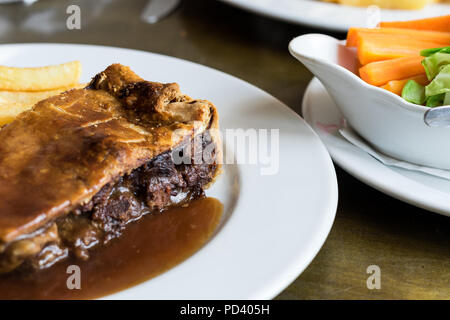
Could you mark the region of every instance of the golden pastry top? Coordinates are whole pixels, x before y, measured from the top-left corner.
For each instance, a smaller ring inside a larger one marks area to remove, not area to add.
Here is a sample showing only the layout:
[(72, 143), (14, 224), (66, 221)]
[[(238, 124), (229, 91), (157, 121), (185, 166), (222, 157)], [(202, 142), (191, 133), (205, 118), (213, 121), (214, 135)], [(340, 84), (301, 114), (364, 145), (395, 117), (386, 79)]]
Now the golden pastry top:
[[(86, 89), (75, 89), (39, 102), (29, 111), (22, 113), (17, 119), (0, 130), (0, 241), (10, 241), (22, 234), (31, 232), (51, 220), (68, 212), (78, 205), (86, 202), (106, 184), (129, 172), (163, 152), (167, 151), (187, 138), (191, 138), (211, 126), (218, 126), (217, 113), (214, 106), (206, 100), (193, 100), (181, 93), (177, 84), (164, 84), (142, 80), (127, 67), (115, 63), (96, 76)], [(172, 135), (177, 130), (182, 130), (182, 135)]]

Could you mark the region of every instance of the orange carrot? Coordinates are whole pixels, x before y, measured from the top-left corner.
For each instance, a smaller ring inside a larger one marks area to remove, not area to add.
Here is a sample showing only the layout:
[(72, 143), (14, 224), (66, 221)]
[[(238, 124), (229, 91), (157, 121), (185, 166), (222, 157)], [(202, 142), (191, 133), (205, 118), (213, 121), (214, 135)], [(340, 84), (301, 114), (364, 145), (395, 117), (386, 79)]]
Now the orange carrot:
[(446, 46), (441, 43), (427, 41), (423, 41), (419, 39), (410, 39), (399, 37), (390, 37), (368, 34), (359, 36), (357, 51), (359, 61), (363, 66), (371, 62), (411, 56), (419, 56), (421, 50), (431, 48), (441, 47)]
[(442, 44), (444, 46), (450, 45), (450, 29), (447, 30), (447, 32), (427, 31), (413, 30), (393, 28), (376, 28), (372, 29), (364, 28), (350, 28), (347, 35), (347, 47), (357, 47), (360, 38), (366, 36), (374, 36), (386, 37), (386, 39), (391, 38), (392, 40), (400, 38), (415, 40), (426, 41), (438, 43)]
[(426, 30), (437, 31), (450, 32), (450, 15), (429, 18), (418, 20), (406, 21), (384, 22), (379, 23), (379, 27), (400, 28), (418, 30)]
[(385, 84), (390, 81), (403, 79), (425, 73), (425, 70), (421, 63), (424, 57), (418, 56), (408, 57), (389, 60), (374, 62), (370, 63), (359, 69), (360, 77), (368, 83), (376, 86), (380, 86)]
[(393, 80), (380, 87), (382, 88), (392, 92), (400, 96), (402, 95), (402, 91), (405, 85), (409, 80), (413, 80), (420, 84), (425, 86), (429, 84), (429, 81), (425, 73), (420, 75), (400, 80)]

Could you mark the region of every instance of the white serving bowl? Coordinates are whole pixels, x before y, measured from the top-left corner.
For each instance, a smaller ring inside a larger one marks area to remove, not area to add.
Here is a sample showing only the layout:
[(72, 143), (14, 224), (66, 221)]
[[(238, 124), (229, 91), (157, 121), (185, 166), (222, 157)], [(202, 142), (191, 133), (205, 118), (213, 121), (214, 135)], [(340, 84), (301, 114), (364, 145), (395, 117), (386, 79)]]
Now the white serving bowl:
[(319, 34), (307, 34), (293, 39), (288, 46), (292, 55), (300, 61), (322, 82), (350, 125), (364, 138), (382, 153), (398, 159), (421, 165), (444, 169), (450, 169), (450, 129), (427, 126), (424, 122), (424, 114), (429, 108), (409, 103), (398, 96), (386, 90), (371, 85), (365, 82), (356, 75), (356, 52), (350, 48), (346, 48), (344, 43), (330, 36)]

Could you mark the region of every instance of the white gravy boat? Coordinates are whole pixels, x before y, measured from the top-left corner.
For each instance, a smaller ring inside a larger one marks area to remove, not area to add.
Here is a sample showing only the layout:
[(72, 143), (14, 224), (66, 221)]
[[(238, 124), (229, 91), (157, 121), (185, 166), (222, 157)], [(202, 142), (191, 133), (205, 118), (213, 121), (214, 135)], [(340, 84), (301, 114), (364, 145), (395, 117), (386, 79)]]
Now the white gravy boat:
[(327, 35), (319, 34), (307, 34), (293, 39), (289, 45), (290, 53), (307, 67), (323, 84), (351, 126), (364, 138), (382, 153), (398, 159), (421, 165), (450, 170), (450, 129), (443, 127), (429, 127), (424, 122), (424, 114), (430, 108), (409, 103), (393, 93), (366, 83), (356, 75), (356, 54), (353, 48), (345, 48), (345, 43)]

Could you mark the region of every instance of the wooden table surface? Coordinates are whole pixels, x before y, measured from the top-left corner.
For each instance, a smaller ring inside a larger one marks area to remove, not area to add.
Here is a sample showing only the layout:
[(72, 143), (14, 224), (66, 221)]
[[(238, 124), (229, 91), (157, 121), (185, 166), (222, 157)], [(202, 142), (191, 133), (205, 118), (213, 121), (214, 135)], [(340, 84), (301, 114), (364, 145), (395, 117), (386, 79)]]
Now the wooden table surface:
[[(143, 0), (41, 0), (32, 6), (4, 5), (0, 7), (0, 41), (4, 43), (27, 42), (64, 42), (109, 45), (144, 50), (174, 56), (203, 64), (218, 69), (247, 81), (267, 91), (300, 113), (303, 93), (312, 76), (304, 67), (290, 56), (287, 50), (288, 41), (299, 34), (322, 31), (268, 19), (234, 8), (213, 0), (185, 0), (176, 12), (164, 20), (153, 25), (145, 24), (138, 18), (147, 1)], [(339, 204), (334, 226), (324, 246), (311, 264), (298, 279), (279, 295), (277, 299), (450, 299), (450, 219), (413, 207), (381, 193), (363, 184), (337, 167), (337, 175), (339, 183)], [(81, 7), (82, 29), (67, 31), (66, 26), (66, 7), (71, 4), (77, 4)], [(370, 265), (378, 265), (381, 269), (381, 289), (369, 290), (366, 285), (367, 274), (365, 269)], [(342, 38), (344, 34), (327, 33)]]

